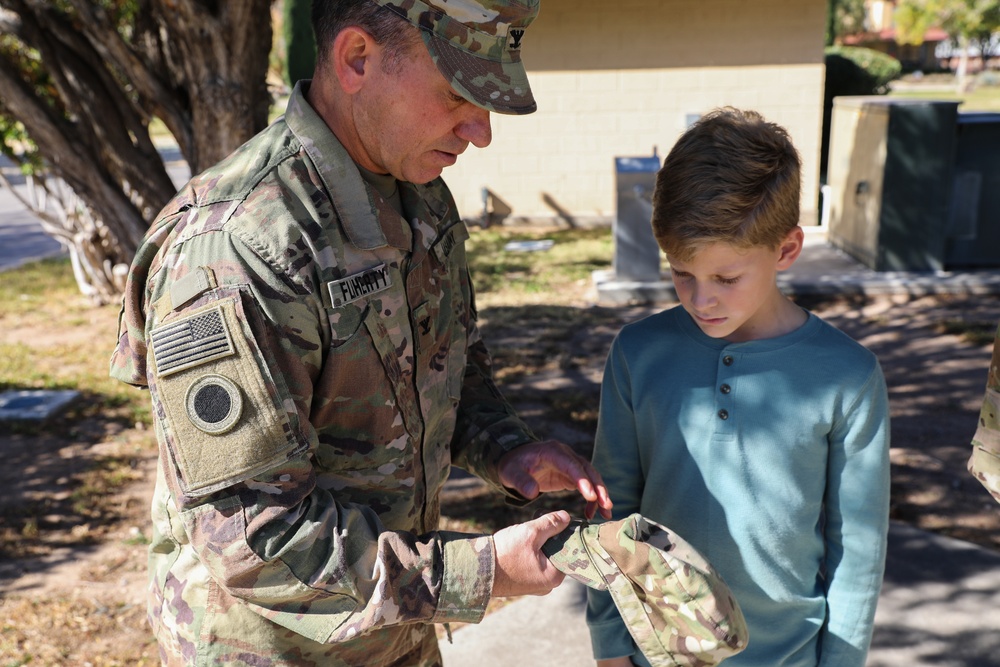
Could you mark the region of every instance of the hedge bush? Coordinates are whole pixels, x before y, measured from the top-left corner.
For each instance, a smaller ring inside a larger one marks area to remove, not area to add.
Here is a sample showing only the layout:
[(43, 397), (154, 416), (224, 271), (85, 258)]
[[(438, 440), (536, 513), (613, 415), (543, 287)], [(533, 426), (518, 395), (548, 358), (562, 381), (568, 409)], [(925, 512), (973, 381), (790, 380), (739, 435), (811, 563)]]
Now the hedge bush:
[(868, 48), (838, 46), (825, 49), (826, 82), (827, 99), (840, 95), (861, 95), (884, 94), (888, 92), (890, 82), (899, 77), (903, 71), (900, 61), (889, 55)]
[(284, 76), (286, 83), (292, 88), (299, 79), (312, 79), (316, 58), (316, 46), (311, 21), (311, 0), (284, 0), (283, 11), (283, 29), (286, 51), (286, 62)]
[(868, 48), (858, 47), (835, 46), (826, 48), (825, 53), (826, 77), (825, 85), (820, 168), (821, 181), (826, 181), (831, 123), (834, 97), (849, 95), (883, 95), (889, 92), (889, 84), (901, 75), (902, 69), (900, 61), (889, 55)]

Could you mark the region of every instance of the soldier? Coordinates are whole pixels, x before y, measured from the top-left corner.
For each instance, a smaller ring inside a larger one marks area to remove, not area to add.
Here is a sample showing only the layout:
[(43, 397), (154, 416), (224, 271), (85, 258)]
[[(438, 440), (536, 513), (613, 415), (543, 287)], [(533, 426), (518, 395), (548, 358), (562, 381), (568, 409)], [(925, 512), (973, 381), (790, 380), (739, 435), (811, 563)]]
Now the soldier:
[(601, 478), (585, 460), (557, 441), (538, 441), (493, 384), (489, 355), (479, 333), (464, 246), (468, 234), (440, 174), (471, 144), (483, 148), (491, 141), (490, 112), (524, 114), (536, 109), (517, 50), (538, 10), (537, 0), (333, 0), (313, 3), (319, 57), (314, 79), (296, 86), (284, 116), (228, 158), (190, 181), (159, 215), (132, 265), (111, 375), (150, 390), (160, 453), (154, 500), (148, 613), (165, 665), (440, 665), (434, 623), (480, 621), (490, 597), (547, 593), (564, 577), (539, 548), (570, 523), (567, 512), (556, 512), (488, 536), (437, 531), (442, 487), (453, 463), (476, 474), (516, 503), (553, 490), (578, 489), (587, 502), (585, 514), (610, 516), (611, 504)]
[(1000, 329), (997, 330), (979, 424), (972, 443), (973, 452), (968, 464), (969, 471), (976, 477), (998, 502), (1000, 502)]

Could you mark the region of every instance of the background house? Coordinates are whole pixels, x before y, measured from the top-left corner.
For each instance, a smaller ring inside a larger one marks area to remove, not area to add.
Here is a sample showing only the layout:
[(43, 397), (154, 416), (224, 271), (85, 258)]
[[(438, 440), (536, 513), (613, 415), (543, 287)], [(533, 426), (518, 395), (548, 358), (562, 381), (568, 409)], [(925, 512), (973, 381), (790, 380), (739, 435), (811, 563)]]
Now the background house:
[(918, 45), (910, 44), (898, 44), (896, 40), (897, 36), (894, 19), (894, 13), (898, 4), (897, 0), (869, 0), (866, 4), (865, 31), (856, 34), (845, 36), (843, 40), (844, 45), (869, 48), (888, 54), (898, 59), (906, 70), (937, 71), (941, 66), (936, 53), (940, 44), (949, 40), (948, 34), (939, 27), (932, 27), (925, 32), (922, 43)]
[(615, 212), (615, 156), (664, 156), (691, 121), (716, 106), (729, 105), (754, 109), (788, 129), (803, 157), (803, 224), (817, 223), (818, 177), (824, 74), (823, 60), (825, 3), (801, 0), (620, 0), (614, 3), (544, 0), (539, 16), (524, 35), (522, 50), (540, 111), (525, 117), (493, 116), (494, 142), (487, 150), (470, 149), (445, 175), (464, 218), (478, 218), (484, 210), (483, 187), (511, 206), (513, 217), (538, 218), (611, 219)]

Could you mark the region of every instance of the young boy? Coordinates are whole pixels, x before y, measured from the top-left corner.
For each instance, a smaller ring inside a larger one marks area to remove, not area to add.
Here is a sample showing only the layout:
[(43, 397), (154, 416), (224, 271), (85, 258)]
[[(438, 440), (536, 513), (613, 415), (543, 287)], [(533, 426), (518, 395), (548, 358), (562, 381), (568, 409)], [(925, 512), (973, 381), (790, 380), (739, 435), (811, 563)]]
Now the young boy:
[[(883, 573), (887, 539), (889, 484), (887, 389), (875, 355), (783, 296), (776, 283), (777, 273), (790, 267), (802, 251), (803, 235), (799, 222), (800, 160), (786, 132), (754, 112), (725, 108), (705, 116), (680, 137), (657, 176), (652, 224), (657, 241), (668, 257), (680, 306), (624, 327), (611, 348), (604, 375), (594, 462), (607, 484), (618, 518), (635, 511), (678, 532), (709, 560), (732, 589), (750, 629), (748, 649), (725, 662), (727, 667), (862, 667), (865, 662)], [(650, 663), (638, 652), (607, 593), (591, 591), (587, 618), (599, 667)]]

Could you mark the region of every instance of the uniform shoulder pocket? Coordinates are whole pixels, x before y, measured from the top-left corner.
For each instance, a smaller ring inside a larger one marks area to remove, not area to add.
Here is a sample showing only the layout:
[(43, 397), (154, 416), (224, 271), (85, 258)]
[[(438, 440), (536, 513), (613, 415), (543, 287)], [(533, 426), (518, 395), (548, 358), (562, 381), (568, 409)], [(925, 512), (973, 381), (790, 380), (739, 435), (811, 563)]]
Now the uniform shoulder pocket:
[(184, 497), (196, 498), (221, 490), (250, 478), (282, 463), (296, 448), (297, 442), (282, 404), (283, 386), (268, 367), (251, 330), (241, 297), (237, 294), (219, 299), (168, 318), (149, 332), (148, 340), (152, 367), (150, 388), (156, 417), (162, 428), (175, 478)]

